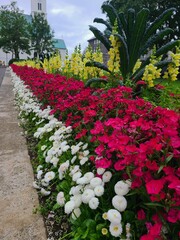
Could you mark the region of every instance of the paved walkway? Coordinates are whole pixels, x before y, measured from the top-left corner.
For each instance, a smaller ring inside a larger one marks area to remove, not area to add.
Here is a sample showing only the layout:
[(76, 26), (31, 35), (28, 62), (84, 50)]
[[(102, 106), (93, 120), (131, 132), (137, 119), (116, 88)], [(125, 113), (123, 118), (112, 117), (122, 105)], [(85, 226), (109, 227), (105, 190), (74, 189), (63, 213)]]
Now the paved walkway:
[(43, 220), (41, 215), (37, 214), (33, 214), (33, 210), (38, 206), (38, 198), (36, 190), (32, 188), (33, 176), (32, 168), (28, 154), (25, 138), (21, 134), (22, 129), (18, 125), (17, 114), (18, 114), (13, 105), (13, 99), (12, 84), (10, 80), (10, 76), (9, 69), (6, 70), (0, 90), (0, 240), (46, 240), (47, 238)]

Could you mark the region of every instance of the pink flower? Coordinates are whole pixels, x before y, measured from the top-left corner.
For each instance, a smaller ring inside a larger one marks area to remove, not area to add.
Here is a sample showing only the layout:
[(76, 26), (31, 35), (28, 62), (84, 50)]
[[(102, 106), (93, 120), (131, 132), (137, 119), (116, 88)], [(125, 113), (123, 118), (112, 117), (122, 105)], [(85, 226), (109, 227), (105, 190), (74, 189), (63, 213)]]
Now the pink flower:
[(146, 189), (149, 195), (150, 194), (159, 194), (162, 189), (163, 189), (164, 185), (164, 180), (162, 179), (158, 179), (160, 180), (151, 180), (150, 182), (146, 183)]
[(180, 221), (180, 210), (176, 209), (170, 209), (168, 213), (167, 220), (172, 223), (177, 223), (175, 222)]

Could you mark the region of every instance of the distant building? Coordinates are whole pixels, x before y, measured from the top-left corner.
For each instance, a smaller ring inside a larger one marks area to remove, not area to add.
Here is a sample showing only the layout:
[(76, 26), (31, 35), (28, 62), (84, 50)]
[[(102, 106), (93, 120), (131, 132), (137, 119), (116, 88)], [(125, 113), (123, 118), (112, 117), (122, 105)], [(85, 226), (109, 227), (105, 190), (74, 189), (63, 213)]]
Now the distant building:
[[(31, 0), (31, 14), (32, 15), (24, 14), (24, 16), (29, 24), (30, 23), (32, 22), (32, 19), (35, 13), (44, 13), (47, 18), (46, 4), (46, 0)], [(65, 43), (63, 39), (58, 39), (54, 38), (53, 40), (54, 44), (54, 49), (55, 51), (59, 51), (62, 60), (64, 60), (66, 55), (67, 49)], [(6, 64), (4, 65), (8, 65), (9, 60), (13, 58), (14, 57), (12, 53), (5, 53), (1, 48), (0, 51), (0, 60)], [(19, 55), (20, 59), (24, 59), (33, 58), (34, 56), (34, 51), (32, 51), (30, 55), (27, 54), (21, 51)]]
[(108, 51), (104, 45), (97, 39), (95, 37), (88, 40), (89, 45), (92, 47), (93, 52), (96, 51), (97, 48), (100, 47), (100, 49), (103, 54), (103, 61), (106, 66), (109, 58)]

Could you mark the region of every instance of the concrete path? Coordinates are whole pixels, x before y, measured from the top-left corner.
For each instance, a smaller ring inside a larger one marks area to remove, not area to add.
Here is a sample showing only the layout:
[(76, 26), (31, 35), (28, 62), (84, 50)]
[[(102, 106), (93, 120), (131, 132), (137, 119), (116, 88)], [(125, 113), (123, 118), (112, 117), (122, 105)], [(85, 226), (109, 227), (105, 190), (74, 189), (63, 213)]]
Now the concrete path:
[(33, 211), (39, 204), (36, 190), (32, 188), (33, 176), (32, 168), (28, 154), (25, 138), (21, 134), (22, 129), (18, 125), (17, 117), (18, 113), (15, 109), (13, 105), (14, 104), (13, 99), (12, 84), (10, 80), (10, 74), (7, 68), (0, 90), (0, 240), (47, 240), (45, 227), (44, 226), (44, 222), (40, 214), (33, 214)]

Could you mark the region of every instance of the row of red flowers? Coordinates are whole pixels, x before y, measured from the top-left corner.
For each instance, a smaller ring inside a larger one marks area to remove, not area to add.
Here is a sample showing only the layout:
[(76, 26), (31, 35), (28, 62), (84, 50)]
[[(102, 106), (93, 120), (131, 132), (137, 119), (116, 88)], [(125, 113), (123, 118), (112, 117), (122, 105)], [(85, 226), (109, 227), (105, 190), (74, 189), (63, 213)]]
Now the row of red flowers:
[[(161, 235), (164, 220), (169, 228), (173, 225), (177, 225), (180, 220), (180, 212), (178, 208), (180, 207), (180, 170), (179, 166), (180, 152), (180, 115), (174, 111), (155, 106), (142, 99), (132, 99), (132, 88), (124, 87), (119, 87), (106, 90), (101, 89), (85, 88), (84, 83), (73, 79), (66, 79), (66, 77), (58, 75), (47, 74), (40, 70), (27, 67), (19, 67), (12, 65), (12, 69), (21, 78), (43, 105), (45, 108), (48, 104), (52, 109), (52, 113), (67, 124), (73, 126), (75, 139), (80, 139), (89, 141), (92, 151), (92, 155), (91, 159), (97, 168), (114, 168), (123, 178), (132, 180), (132, 188), (136, 194), (142, 195), (137, 200), (132, 207), (137, 213), (137, 218), (143, 222), (147, 217), (145, 212), (151, 210), (151, 214), (147, 216), (153, 218), (151, 223), (146, 222), (148, 234), (141, 238), (142, 240), (147, 239), (163, 239)], [(141, 207), (144, 201), (154, 203), (145, 209)], [(175, 231), (177, 235), (177, 227)]]

